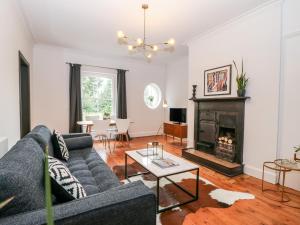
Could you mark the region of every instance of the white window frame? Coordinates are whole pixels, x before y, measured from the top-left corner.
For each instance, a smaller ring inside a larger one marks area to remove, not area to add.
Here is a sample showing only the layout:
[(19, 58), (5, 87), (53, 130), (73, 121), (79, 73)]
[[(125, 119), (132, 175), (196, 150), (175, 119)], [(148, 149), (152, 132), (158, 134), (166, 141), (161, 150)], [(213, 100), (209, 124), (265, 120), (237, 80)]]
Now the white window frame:
[(86, 76), (88, 77), (93, 76), (98, 77), (111, 79), (112, 81), (112, 105), (112, 118), (115, 118), (116, 116), (117, 98), (117, 74), (104, 72), (92, 71), (87, 70), (83, 70), (81, 73), (82, 77)]

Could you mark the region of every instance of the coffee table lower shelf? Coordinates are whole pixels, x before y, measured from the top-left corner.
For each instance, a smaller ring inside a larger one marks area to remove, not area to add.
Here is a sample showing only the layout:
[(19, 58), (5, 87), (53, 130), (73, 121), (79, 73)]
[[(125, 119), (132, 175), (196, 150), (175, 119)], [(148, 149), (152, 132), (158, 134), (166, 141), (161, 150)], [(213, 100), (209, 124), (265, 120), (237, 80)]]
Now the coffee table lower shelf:
[[(176, 173), (169, 174), (168, 176), (163, 176), (159, 177), (154, 175), (154, 174), (149, 171), (142, 165), (137, 162), (138, 164), (144, 168), (147, 172), (140, 173), (129, 175), (128, 174), (127, 170), (128, 164), (128, 160), (127, 158), (129, 157), (135, 161), (134, 159), (126, 154), (125, 155), (125, 179), (126, 179), (130, 182), (129, 178), (132, 177), (136, 176), (140, 176), (144, 174), (151, 174), (155, 177), (156, 177), (156, 209), (157, 213), (161, 213), (174, 208), (196, 201), (199, 199), (199, 168), (190, 170), (187, 170)], [(160, 201), (160, 196), (159, 192), (160, 184), (160, 179), (162, 179), (163, 177), (173, 184), (179, 189), (191, 197), (189, 200), (163, 208), (160, 209), (159, 205)], [(179, 174), (187, 172), (191, 172), (189, 171), (196, 171), (196, 173), (195, 194), (192, 193), (187, 190), (181, 186), (171, 179), (168, 177), (170, 176)]]

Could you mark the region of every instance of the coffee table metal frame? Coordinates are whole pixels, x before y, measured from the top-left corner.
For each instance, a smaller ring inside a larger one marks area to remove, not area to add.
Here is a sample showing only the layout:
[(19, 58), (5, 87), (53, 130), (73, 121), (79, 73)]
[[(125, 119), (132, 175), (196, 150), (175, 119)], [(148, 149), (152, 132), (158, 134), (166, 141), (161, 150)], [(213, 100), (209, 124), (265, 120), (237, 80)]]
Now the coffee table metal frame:
[[(157, 192), (156, 201), (156, 209), (157, 213), (165, 212), (165, 211), (184, 205), (198, 200), (199, 198), (199, 167), (196, 169), (186, 170), (175, 173), (170, 174), (166, 176), (157, 176), (150, 172), (146, 168), (125, 152), (125, 179), (126, 179), (130, 182), (129, 178), (131, 177), (138, 176), (151, 173), (152, 175), (156, 177), (156, 194)], [(171, 206), (160, 209), (159, 208), (160, 197), (159, 192), (159, 188), (160, 180), (161, 178), (165, 178), (173, 184), (182, 191), (191, 197), (191, 199)], [(181, 186), (168, 177), (169, 176), (170, 176), (187, 172), (191, 172), (189, 171), (196, 171), (196, 187), (195, 194), (192, 193), (185, 189)], [(136, 162), (148, 172), (144, 172), (135, 174), (129, 176), (127, 171), (128, 161), (128, 157), (135, 161)]]

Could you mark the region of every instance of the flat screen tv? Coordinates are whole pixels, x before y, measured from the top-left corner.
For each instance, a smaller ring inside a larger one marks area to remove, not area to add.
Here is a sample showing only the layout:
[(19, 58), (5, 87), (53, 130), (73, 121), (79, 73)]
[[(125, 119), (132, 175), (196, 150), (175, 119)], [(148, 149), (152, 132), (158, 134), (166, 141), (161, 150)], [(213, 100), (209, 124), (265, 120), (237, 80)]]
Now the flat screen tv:
[(186, 123), (186, 108), (170, 108), (170, 121), (178, 123)]

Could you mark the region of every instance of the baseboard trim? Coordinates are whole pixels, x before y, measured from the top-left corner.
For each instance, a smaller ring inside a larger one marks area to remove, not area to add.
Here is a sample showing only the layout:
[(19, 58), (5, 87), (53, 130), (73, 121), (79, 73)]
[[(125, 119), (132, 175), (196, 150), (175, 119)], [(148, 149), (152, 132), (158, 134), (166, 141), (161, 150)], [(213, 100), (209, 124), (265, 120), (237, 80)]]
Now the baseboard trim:
[[(251, 176), (255, 177), (259, 179), (262, 179), (262, 168), (258, 168), (248, 164), (249, 165), (245, 164), (244, 169), (244, 173)], [(276, 178), (276, 173), (273, 171), (268, 170), (270, 169), (266, 169), (265, 172), (265, 176), (264, 180), (269, 182), (273, 184), (275, 184)]]

